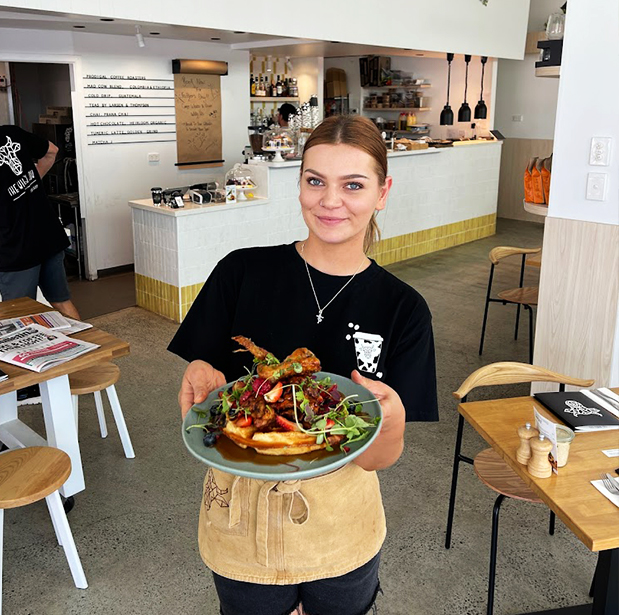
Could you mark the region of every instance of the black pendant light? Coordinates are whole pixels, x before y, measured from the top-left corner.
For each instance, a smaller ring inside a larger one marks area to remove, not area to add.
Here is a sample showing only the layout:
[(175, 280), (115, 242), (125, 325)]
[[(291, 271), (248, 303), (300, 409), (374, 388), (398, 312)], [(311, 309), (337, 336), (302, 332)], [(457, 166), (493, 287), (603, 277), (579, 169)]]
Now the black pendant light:
[(485, 66), (488, 59), (487, 57), (481, 57), (482, 68), (481, 77), (481, 88), (480, 99), (475, 108), (474, 117), (476, 119), (487, 119), (487, 107), (483, 99), (483, 94), (484, 74)]
[(471, 60), (471, 55), (464, 55), (466, 65), (465, 74), (465, 86), (464, 101), (461, 106), (458, 113), (458, 122), (471, 122), (471, 110), (467, 102), (468, 76), (468, 72), (469, 64)]
[(453, 125), (454, 115), (449, 103), (450, 79), (451, 62), (453, 61), (454, 55), (453, 53), (447, 53), (448, 69), (447, 97), (447, 100), (443, 110), (442, 111), (440, 117), (440, 125)]

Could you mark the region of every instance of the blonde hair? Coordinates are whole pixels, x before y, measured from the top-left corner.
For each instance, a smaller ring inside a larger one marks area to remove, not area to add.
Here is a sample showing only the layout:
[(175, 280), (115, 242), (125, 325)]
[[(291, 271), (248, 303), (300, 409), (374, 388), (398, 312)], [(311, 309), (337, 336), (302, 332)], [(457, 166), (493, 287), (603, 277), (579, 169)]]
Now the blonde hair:
[[(311, 147), (326, 144), (330, 145), (345, 144), (359, 149), (370, 155), (374, 161), (375, 170), (378, 176), (379, 185), (383, 186), (386, 180), (388, 167), (387, 162), (387, 150), (382, 137), (376, 126), (367, 118), (356, 115), (341, 115), (327, 118), (313, 131), (304, 146), (301, 170), (302, 175), (305, 161), (305, 154)], [(380, 230), (376, 221), (376, 213), (374, 213), (366, 229), (363, 248), (367, 254), (380, 239)]]

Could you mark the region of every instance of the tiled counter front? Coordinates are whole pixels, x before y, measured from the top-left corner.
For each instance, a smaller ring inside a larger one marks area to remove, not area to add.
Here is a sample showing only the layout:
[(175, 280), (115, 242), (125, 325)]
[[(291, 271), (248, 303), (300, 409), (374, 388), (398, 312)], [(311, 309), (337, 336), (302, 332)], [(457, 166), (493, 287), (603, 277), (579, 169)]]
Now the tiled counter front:
[(374, 257), (380, 265), (386, 265), (482, 238), (495, 234), (501, 147), (500, 141), (484, 144), (465, 145), (437, 150), (434, 155), (408, 157), (395, 155), (389, 159), (389, 172), (393, 179), (393, 185), (386, 208), (379, 213), (378, 221), (382, 232), (382, 239), (376, 247)]
[[(287, 243), (303, 238), (307, 233), (298, 202), (299, 162), (277, 166), (265, 165), (268, 169), (268, 199), (251, 203), (210, 207), (191, 207), (181, 210), (155, 207), (147, 200), (129, 202), (132, 209), (137, 304), (180, 323), (205, 281), (219, 260), (233, 250), (243, 247)], [(496, 143), (417, 152), (413, 155), (390, 155), (389, 170), (394, 180), (387, 207), (378, 217), (383, 237), (373, 256), (381, 264), (389, 264), (494, 234), (495, 228), (501, 146)]]

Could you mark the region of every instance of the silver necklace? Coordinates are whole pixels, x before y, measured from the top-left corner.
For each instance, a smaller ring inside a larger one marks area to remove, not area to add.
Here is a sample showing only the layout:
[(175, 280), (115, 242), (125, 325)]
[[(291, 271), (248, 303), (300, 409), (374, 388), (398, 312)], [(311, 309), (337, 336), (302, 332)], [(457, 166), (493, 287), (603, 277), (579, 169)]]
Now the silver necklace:
[(365, 261), (365, 257), (354, 274), (350, 277), (342, 287), (323, 308), (320, 305), (310, 273), (308, 264), (304, 256), (304, 251), (305, 241), (301, 246), (301, 255), (304, 262), (308, 277), (315, 299), (318, 308), (318, 312), (316, 316), (317, 320), (317, 324), (320, 324), (324, 319), (323, 313), (326, 309), (336, 298), (353, 280), (362, 268)]

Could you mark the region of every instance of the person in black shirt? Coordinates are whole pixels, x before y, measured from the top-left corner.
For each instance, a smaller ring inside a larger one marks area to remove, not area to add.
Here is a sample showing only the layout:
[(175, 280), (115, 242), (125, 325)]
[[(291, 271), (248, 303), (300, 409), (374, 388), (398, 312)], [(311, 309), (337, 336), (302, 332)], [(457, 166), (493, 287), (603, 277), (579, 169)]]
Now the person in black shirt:
[(41, 179), (53, 165), (58, 148), (51, 142), (15, 126), (0, 126), (0, 297), (5, 300), (28, 296), (36, 300), (37, 285), (54, 308), (69, 316), (79, 319), (79, 313), (71, 301), (63, 263), (65, 249), (69, 244), (65, 231), (46, 196), (42, 184)]
[[(309, 615), (355, 615), (369, 610), (378, 592), (378, 559), (385, 529), (378, 483), (371, 482), (377, 470), (393, 465), (402, 453), (405, 421), (438, 421), (434, 346), (430, 311), (420, 294), (365, 256), (379, 232), (374, 215), (385, 207), (392, 180), (387, 174), (387, 151), (378, 130), (369, 120), (358, 116), (338, 116), (326, 119), (311, 135), (304, 149), (300, 182), (301, 211), (309, 232), (307, 239), (287, 245), (236, 250), (224, 258), (214, 269), (169, 346), (169, 350), (189, 361), (178, 396), (182, 416), (218, 387), (243, 375), (253, 360), (249, 353), (234, 353), (238, 346), (230, 337), (243, 334), (278, 357), (285, 357), (298, 347), (309, 347), (321, 361), (322, 370), (347, 375), (370, 390), (381, 403), (383, 414), (382, 429), (374, 443), (343, 470), (301, 483), (299, 490), (312, 511), (304, 533), (285, 514), (272, 523), (282, 531), (279, 543), (268, 543), (269, 558), (255, 548), (261, 523), (253, 489), (263, 493), (265, 481), (238, 479), (209, 468), (200, 520), (199, 542), (202, 558), (213, 571), (223, 615), (279, 615), (292, 612)], [(232, 494), (244, 490), (249, 493), (240, 518), (247, 513), (249, 521), (236, 536), (233, 514), (221, 512), (237, 508)], [(326, 495), (340, 475), (338, 498)], [(328, 480), (323, 499), (318, 484), (323, 478)], [(276, 499), (265, 509), (276, 516)], [(212, 490), (217, 489), (219, 505), (213, 505)], [(299, 543), (302, 551), (291, 557)]]

